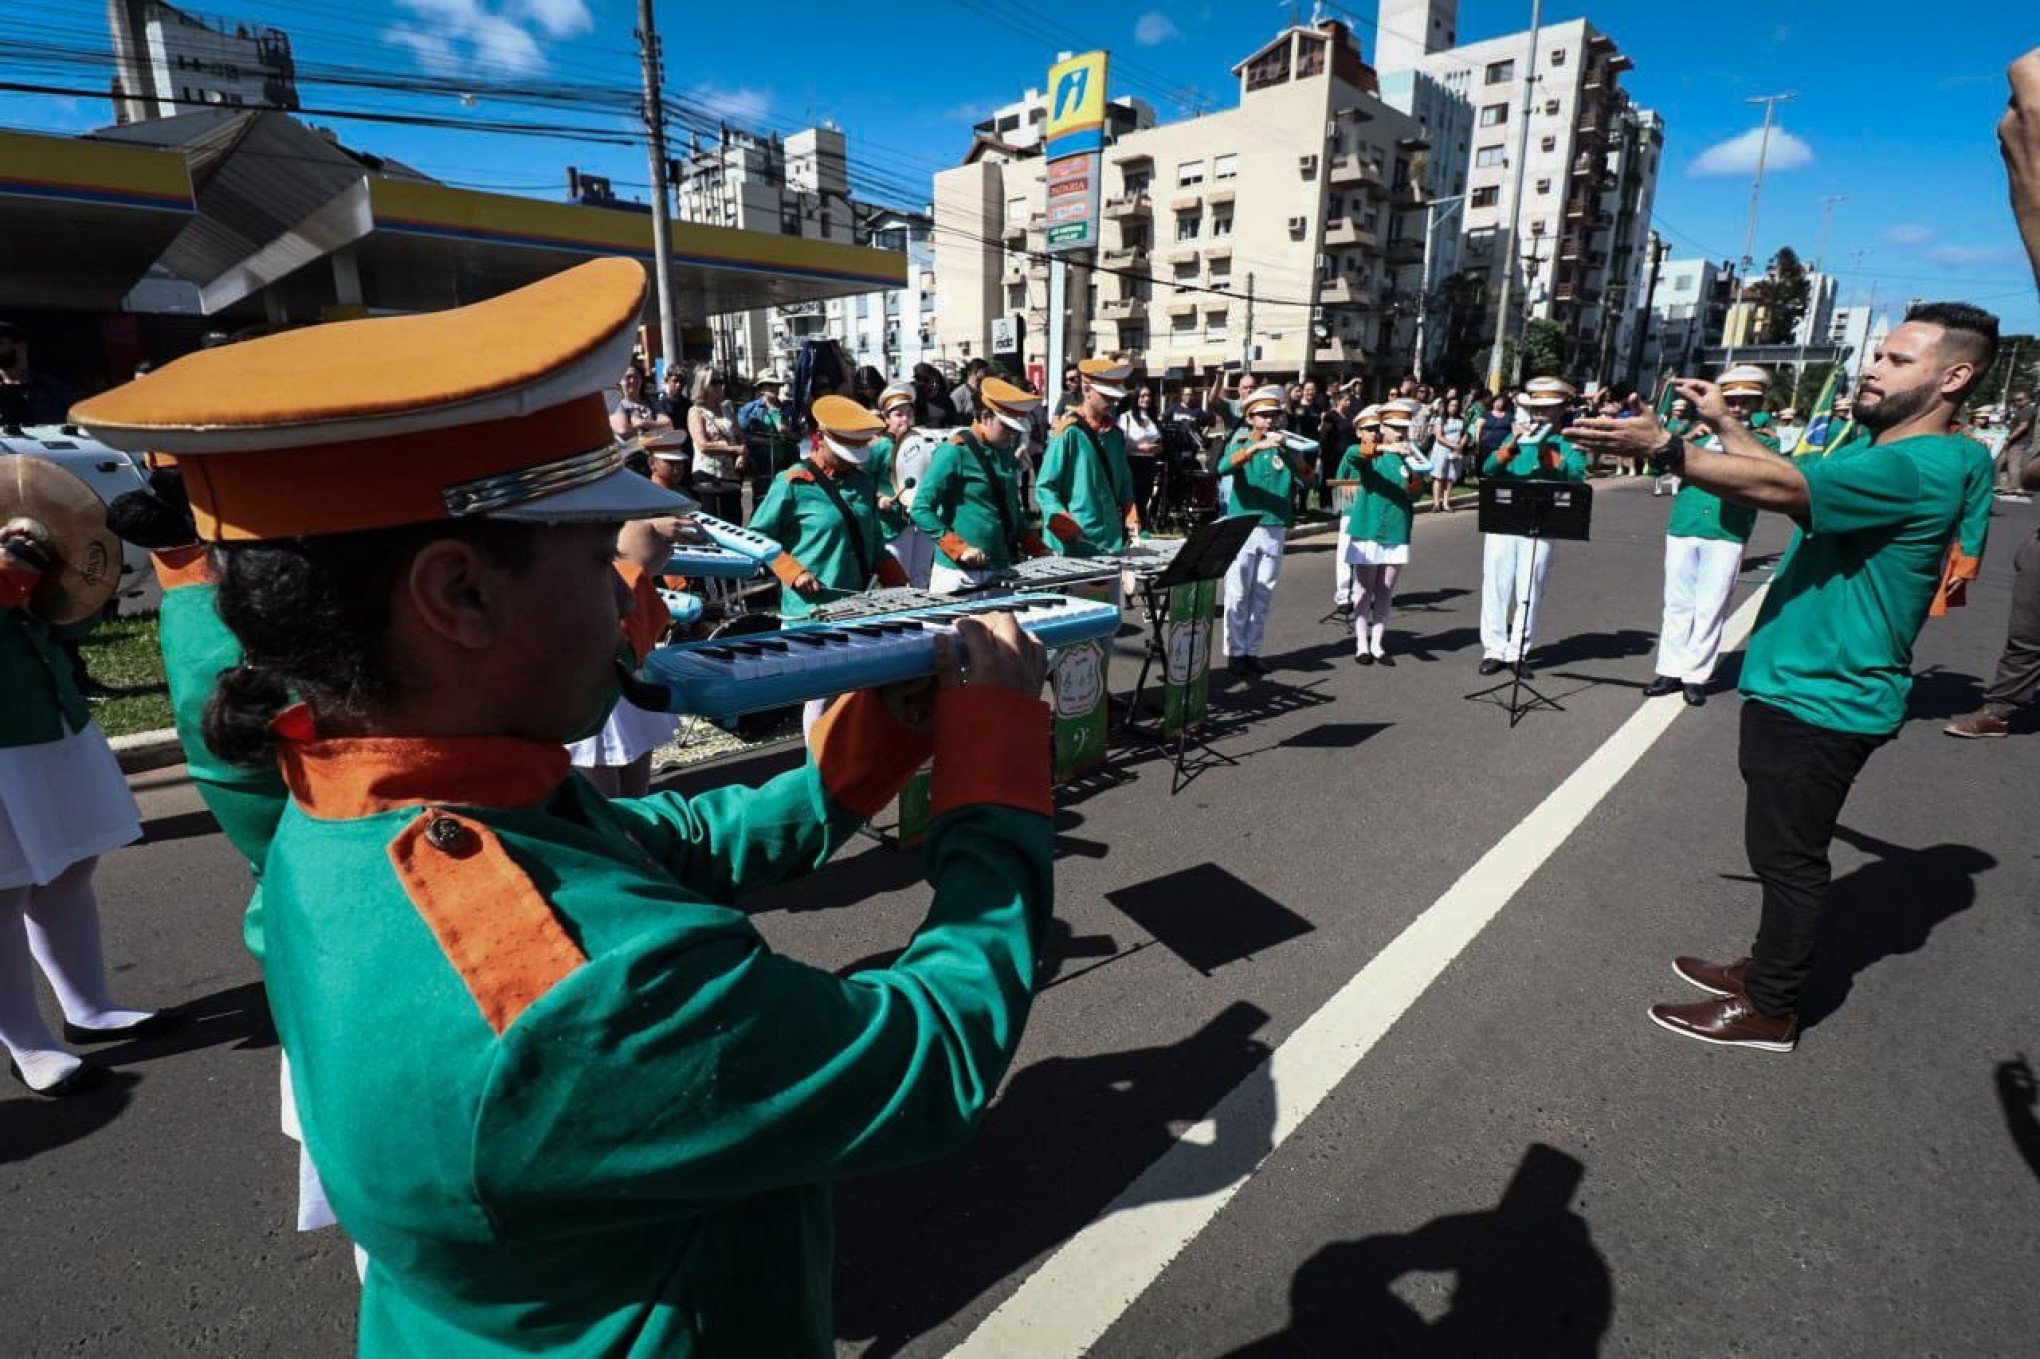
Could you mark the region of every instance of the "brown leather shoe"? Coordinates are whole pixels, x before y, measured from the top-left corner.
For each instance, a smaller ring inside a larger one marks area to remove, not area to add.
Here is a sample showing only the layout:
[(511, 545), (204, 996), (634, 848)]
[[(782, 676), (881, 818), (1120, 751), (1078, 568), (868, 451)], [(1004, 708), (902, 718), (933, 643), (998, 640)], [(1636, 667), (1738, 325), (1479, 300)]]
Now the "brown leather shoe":
[(1649, 1009), (1649, 1017), (1664, 1028), (1687, 1037), (1714, 1044), (1774, 1052), (1791, 1052), (1796, 1044), (1797, 1022), (1795, 1015), (1773, 1018), (1760, 1014), (1745, 995), (1737, 994), (1685, 1005), (1656, 1004)]
[(1944, 734), (1969, 739), (2001, 737), (2008, 736), (2010, 730), (2008, 721), (1994, 714), (1985, 707), (1944, 727)]
[(1729, 964), (1720, 964), (1689, 956), (1681, 956), (1674, 959), (1673, 970), (1677, 976), (1711, 995), (1719, 997), (1744, 994), (1746, 977), (1751, 958), (1745, 956)]

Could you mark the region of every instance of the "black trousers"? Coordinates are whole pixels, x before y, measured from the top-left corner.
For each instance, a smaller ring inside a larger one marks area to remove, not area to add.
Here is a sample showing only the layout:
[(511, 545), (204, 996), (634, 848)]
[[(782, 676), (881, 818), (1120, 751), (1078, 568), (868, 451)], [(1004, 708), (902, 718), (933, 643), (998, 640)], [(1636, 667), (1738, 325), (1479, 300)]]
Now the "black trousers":
[(2007, 719), (2040, 691), (2040, 534), (2034, 535), (2021, 546), (2015, 558), (2015, 575), (2006, 646), (1991, 684), (1984, 694), (1984, 706), (2000, 719)]
[(1746, 785), (1745, 843), (1749, 864), (1762, 885), (1762, 915), (1745, 987), (1756, 1010), (1773, 1017), (1794, 1012), (1814, 955), (1831, 877), (1829, 850), (1836, 824), (1853, 782), (1872, 753), (1890, 737), (1846, 733), (1809, 724), (1774, 706), (1746, 700), (1741, 711), (1739, 766)]

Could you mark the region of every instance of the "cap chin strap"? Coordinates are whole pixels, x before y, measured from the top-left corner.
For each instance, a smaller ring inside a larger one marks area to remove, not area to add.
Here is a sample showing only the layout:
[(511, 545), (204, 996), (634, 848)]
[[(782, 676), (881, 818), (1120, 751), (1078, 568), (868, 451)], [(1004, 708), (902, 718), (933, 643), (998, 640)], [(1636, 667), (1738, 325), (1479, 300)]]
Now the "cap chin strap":
[(451, 517), (484, 515), (589, 485), (623, 469), (626, 455), (620, 445), (614, 443), (519, 470), (482, 477), (443, 488), (441, 497)]

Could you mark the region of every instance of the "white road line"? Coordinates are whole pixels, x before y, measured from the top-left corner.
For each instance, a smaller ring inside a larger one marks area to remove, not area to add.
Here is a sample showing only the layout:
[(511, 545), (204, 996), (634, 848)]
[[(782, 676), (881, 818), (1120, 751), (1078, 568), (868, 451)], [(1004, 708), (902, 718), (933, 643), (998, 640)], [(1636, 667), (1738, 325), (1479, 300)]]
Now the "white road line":
[[(1060, 1247), (954, 1351), (965, 1359), (1082, 1355), (1121, 1316), (1350, 1072), (1591, 813), (1683, 711), (1685, 704), (1668, 699), (1645, 703), (1546, 798), (1275, 1050), (1266, 1061), (1149, 1167), (1094, 1220)], [(1217, 1128), (1272, 1126), (1271, 1140), (1246, 1145), (1229, 1166)], [(1753, 624), (1765, 589), (1757, 589), (1725, 628), (1724, 650), (1739, 645)], [(1218, 1171), (1230, 1172), (1224, 1184), (1212, 1187)]]

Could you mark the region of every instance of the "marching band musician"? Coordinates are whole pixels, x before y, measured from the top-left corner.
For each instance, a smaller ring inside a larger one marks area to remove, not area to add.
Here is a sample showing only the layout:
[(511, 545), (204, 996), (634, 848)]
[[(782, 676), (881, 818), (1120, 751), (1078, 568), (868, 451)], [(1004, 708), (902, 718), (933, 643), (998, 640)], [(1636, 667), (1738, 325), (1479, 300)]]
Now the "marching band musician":
[[(969, 1134), (1020, 1041), (1050, 909), (1052, 857), (1043, 651), (1009, 616), (963, 620), (936, 680), (843, 698), (815, 731), (809, 762), (757, 788), (729, 787), (695, 798), (603, 799), (568, 771), (562, 741), (592, 726), (621, 680), (613, 662), (622, 599), (612, 557), (618, 521), (679, 512), (686, 502), (625, 471), (609, 435), (599, 388), (630, 344), (647, 292), (636, 262), (602, 259), (514, 293), (444, 313), (337, 323), (197, 353), (79, 406), (74, 415), (116, 446), (168, 448), (185, 465), (194, 509), (220, 565), (218, 607), (245, 654), (219, 681), (205, 735), (224, 758), (279, 763), (291, 796), (267, 858), (265, 979), (307, 1137), (343, 1226), (370, 1254), (357, 1335), (360, 1354), (682, 1353), (831, 1354), (830, 1181), (943, 1153)], [(773, 955), (734, 901), (821, 864), (932, 753), (931, 910), (894, 966), (843, 978)]]
[(1131, 365), (1092, 357), (1077, 364), (1082, 392), (1078, 405), (1060, 417), (1052, 428), (1035, 482), (1036, 497), (1047, 531), (1046, 539), (1060, 555), (1081, 556), (1122, 552), (1141, 527), (1124, 437), (1117, 421), (1117, 404), (1125, 398)]
[[(1483, 655), (1478, 672), (1485, 677), (1512, 665), (1527, 676), (1526, 656), (1536, 627), (1535, 611), (1541, 610), (1552, 548), (1551, 541), (1510, 534), (1485, 534), (1481, 628)], [(1576, 395), (1573, 386), (1556, 377), (1539, 377), (1528, 382), (1522, 401), (1530, 422), (1528, 429), (1521, 426), (1482, 463), (1483, 477), (1585, 482), (1588, 468), (1586, 458), (1555, 429), (1554, 422)]]
[(877, 411), (886, 429), (872, 444), (869, 468), (878, 497), (880, 521), (887, 539), (887, 551), (901, 565), (912, 587), (927, 590), (934, 557), (934, 542), (912, 523), (907, 503), (917, 488), (913, 480), (901, 481), (898, 458), (903, 445), (914, 428), (914, 391), (910, 384), (896, 383), (885, 388), (877, 399)]
[(971, 426), (958, 432), (934, 451), (911, 510), (912, 522), (936, 544), (936, 560), (931, 571), (930, 589), (941, 595), (989, 582), (1022, 555), (1035, 558), (1049, 553), (1040, 536), (1029, 527), (1019, 496), (1016, 449), (1030, 427), (1030, 416), (1042, 405), (1042, 398), (1003, 379), (988, 376), (979, 387), (979, 408)]
[[(1655, 677), (1642, 691), (1647, 699), (1683, 691), (1684, 701), (1691, 706), (1704, 705), (1718, 655), (1735, 581), (1758, 513), (1753, 507), (1726, 503), (1718, 496), (1692, 484), (1677, 491), (1667, 529), (1663, 616)], [(1733, 415), (1771, 452), (1781, 451), (1761, 408), (1770, 386), (1770, 373), (1756, 365), (1738, 365), (1721, 374), (1717, 384)], [(1668, 421), (1667, 433), (1683, 434), (1694, 447), (1715, 448), (1719, 441), (1707, 431), (1674, 430)]]
[(1243, 427), (1230, 440), (1219, 467), (1230, 477), (1228, 514), (1254, 516), (1256, 525), (1227, 572), (1225, 594), (1225, 624), (1230, 674), (1246, 676), (1268, 673), (1260, 652), (1284, 555), (1287, 529), (1295, 522), (1294, 487), (1314, 479), (1309, 466), (1298, 453), (1287, 446), (1278, 427), (1283, 408), (1283, 390), (1275, 385), (1258, 388), (1242, 400)]
[[(1354, 419), (1355, 442), (1343, 454), (1335, 473), (1335, 480), (1353, 479), (1346, 466), (1356, 457), (1371, 458), (1376, 450), (1381, 422), (1381, 405), (1369, 404)], [(1337, 515), (1337, 538), (1334, 577), (1334, 615), (1343, 619), (1350, 619), (1352, 614), (1351, 594), (1352, 574), (1346, 567), (1350, 540), (1348, 536), (1350, 513)]]
[(1421, 489), (1428, 464), (1407, 441), (1417, 403), (1401, 398), (1384, 404), (1380, 409), (1381, 445), (1370, 455), (1356, 445), (1341, 464), (1340, 477), (1352, 476), (1360, 481), (1353, 506), (1342, 522), (1347, 544), (1340, 569), (1350, 576), (1357, 665), (1394, 665), (1383, 644), (1397, 578), (1408, 561), (1416, 493)]

